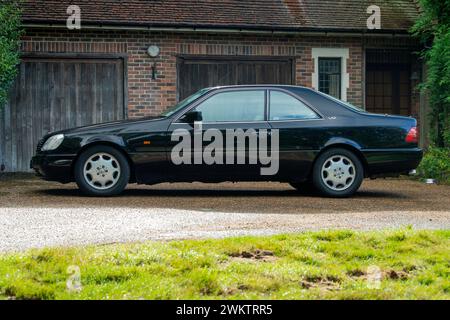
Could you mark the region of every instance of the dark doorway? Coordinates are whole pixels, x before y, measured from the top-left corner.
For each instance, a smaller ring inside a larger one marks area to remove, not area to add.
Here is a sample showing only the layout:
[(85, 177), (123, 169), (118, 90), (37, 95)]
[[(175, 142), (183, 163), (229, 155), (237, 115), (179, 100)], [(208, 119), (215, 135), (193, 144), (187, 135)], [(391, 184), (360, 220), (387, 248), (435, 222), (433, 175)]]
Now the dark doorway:
[(179, 100), (183, 99), (200, 89), (208, 87), (227, 85), (264, 84), (293, 84), (293, 59), (287, 58), (254, 58), (232, 57), (180, 57), (178, 60), (178, 96)]
[(368, 50), (366, 56), (366, 62), (367, 66), (366, 73), (366, 110), (376, 113), (387, 114), (403, 115), (407, 116), (411, 115), (411, 58), (409, 52), (390, 50)]

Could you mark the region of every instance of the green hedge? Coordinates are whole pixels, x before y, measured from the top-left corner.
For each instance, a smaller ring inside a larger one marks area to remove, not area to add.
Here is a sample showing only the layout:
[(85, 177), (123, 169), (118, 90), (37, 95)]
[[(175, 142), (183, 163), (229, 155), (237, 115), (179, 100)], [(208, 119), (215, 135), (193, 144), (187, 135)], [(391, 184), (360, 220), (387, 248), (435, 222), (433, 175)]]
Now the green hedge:
[(430, 147), (425, 154), (423, 159), (418, 169), (418, 173), (419, 177), (425, 179), (429, 178), (436, 179), (438, 183), (446, 184), (450, 184), (450, 148), (444, 148)]

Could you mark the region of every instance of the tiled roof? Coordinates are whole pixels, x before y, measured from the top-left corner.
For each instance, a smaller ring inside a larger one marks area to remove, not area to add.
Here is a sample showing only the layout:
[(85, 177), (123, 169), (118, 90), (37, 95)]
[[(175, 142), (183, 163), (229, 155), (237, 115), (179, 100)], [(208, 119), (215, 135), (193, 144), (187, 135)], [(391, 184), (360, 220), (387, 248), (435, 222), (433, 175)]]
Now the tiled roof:
[(83, 24), (121, 25), (125, 26), (136, 25), (178, 27), (204, 27), (264, 29), (279, 30), (283, 29), (298, 30), (318, 29), (337, 30), (366, 30), (366, 21), (369, 15), (366, 11), (370, 5), (377, 5), (381, 7), (382, 29), (405, 31), (410, 28), (418, 14), (418, 8), (415, 0), (238, 0), (83, 0), (24, 0), (24, 22), (43, 23), (64, 23), (68, 16), (66, 12), (68, 6), (72, 4), (80, 5)]

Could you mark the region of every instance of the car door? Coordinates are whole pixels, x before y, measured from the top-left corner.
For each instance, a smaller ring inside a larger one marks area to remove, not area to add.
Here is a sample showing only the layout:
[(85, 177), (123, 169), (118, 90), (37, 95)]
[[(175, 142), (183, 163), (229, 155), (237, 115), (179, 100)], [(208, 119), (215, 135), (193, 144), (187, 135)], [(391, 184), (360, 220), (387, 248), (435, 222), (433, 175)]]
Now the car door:
[[(262, 88), (249, 88), (247, 89), (225, 89), (214, 92), (209, 96), (190, 109), (171, 124), (169, 131), (172, 136), (181, 135), (185, 137), (171, 142), (168, 152), (168, 157), (171, 168), (177, 175), (176, 180), (187, 181), (232, 181), (255, 180), (260, 179), (260, 164), (255, 157), (257, 153), (259, 135), (270, 131), (270, 127), (266, 119), (266, 90)], [(180, 163), (180, 158), (176, 159), (180, 141), (189, 137), (191, 141), (191, 161)], [(202, 120), (195, 124), (184, 121), (188, 112), (195, 112), (201, 114)]]
[(279, 142), (279, 155), (280, 169), (278, 175), (279, 180), (290, 181), (300, 181), (305, 179), (310, 169), (315, 156), (315, 140), (319, 131), (319, 125), (318, 121), (323, 118), (310, 106), (299, 97), (286, 90), (278, 89), (274, 89), (268, 91), (268, 99), (269, 103), (268, 114), (268, 121), (272, 129), (272, 135), (278, 130)]

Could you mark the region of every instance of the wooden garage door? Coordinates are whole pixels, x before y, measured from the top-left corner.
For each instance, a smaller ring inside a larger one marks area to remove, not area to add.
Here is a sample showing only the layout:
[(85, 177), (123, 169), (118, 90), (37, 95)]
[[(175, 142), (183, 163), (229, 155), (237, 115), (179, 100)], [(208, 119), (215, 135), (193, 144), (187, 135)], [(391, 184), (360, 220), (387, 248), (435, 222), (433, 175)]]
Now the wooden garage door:
[(69, 59), (25, 58), (22, 62), (17, 80), (11, 91), (10, 101), (0, 113), (0, 163), (7, 172), (29, 171), (29, 163), (39, 140), (46, 133), (68, 128), (115, 120), (124, 118), (125, 114), (123, 60), (119, 59)]
[(293, 64), (292, 59), (288, 58), (247, 59), (236, 57), (202, 58), (191, 57), (187, 58), (179, 58), (178, 63), (178, 97), (180, 101), (200, 89), (207, 87), (226, 85), (265, 84), (293, 84)]

